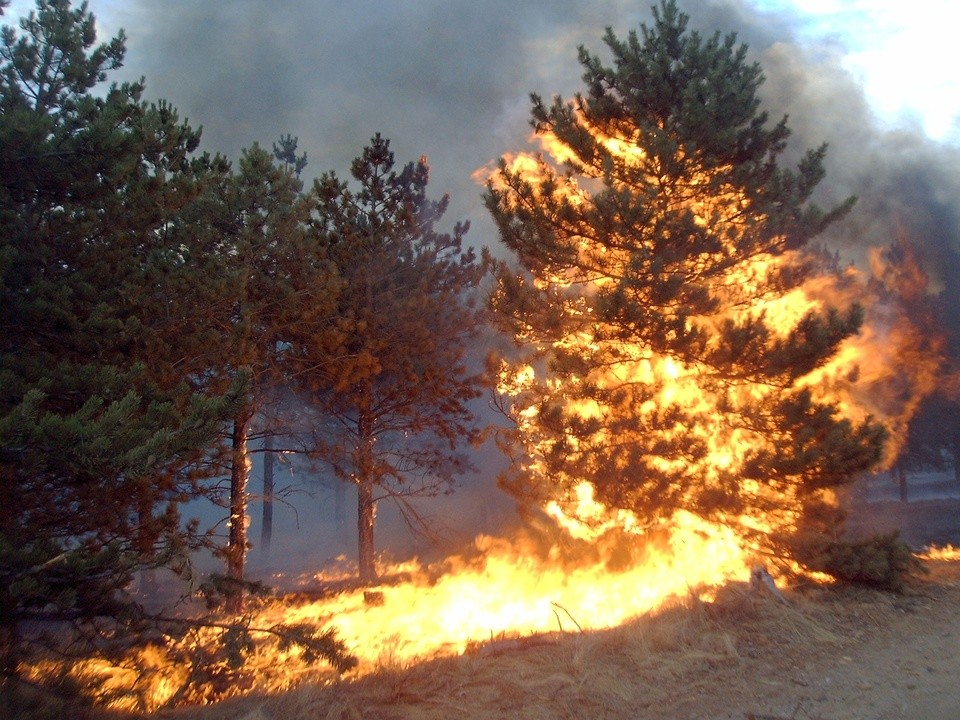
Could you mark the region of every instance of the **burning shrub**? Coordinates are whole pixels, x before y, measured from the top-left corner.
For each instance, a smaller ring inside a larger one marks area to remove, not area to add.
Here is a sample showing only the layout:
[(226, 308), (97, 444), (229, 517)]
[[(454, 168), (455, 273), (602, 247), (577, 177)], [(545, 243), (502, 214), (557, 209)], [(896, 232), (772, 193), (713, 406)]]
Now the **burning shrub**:
[[(21, 670), (27, 684), (58, 700), (80, 706), (93, 704), (122, 709), (149, 711), (186, 704), (212, 702), (260, 688), (288, 688), (305, 679), (319, 679), (346, 672), (356, 666), (357, 661), (326, 621), (278, 621), (267, 619), (276, 612), (273, 601), (262, 603), (258, 613), (241, 616), (152, 617), (142, 616), (126, 624), (104, 620), (59, 628), (58, 632), (21, 637)], [(11, 697), (20, 696), (20, 688), (11, 685)]]

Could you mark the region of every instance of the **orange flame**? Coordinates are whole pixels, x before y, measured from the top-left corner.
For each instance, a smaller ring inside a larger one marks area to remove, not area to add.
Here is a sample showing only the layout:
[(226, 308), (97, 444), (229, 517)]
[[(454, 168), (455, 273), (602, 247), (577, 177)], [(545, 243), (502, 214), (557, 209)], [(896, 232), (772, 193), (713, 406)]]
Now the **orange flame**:
[(367, 670), (385, 661), (402, 662), (443, 654), (461, 653), (469, 646), (495, 638), (512, 637), (554, 631), (613, 627), (659, 606), (666, 598), (687, 595), (691, 590), (717, 586), (733, 576), (748, 577), (747, 562), (731, 531), (704, 523), (693, 515), (681, 514), (662, 546), (646, 548), (643, 562), (614, 571), (603, 561), (570, 566), (555, 557), (542, 558), (519, 543), (481, 535), (475, 543), (482, 556), (473, 562), (457, 556), (446, 561), (443, 573), (436, 578), (428, 570), (418, 570), (411, 581), (377, 588), (383, 595), (382, 605), (366, 606), (362, 592), (345, 593), (335, 598), (285, 610), (285, 623), (325, 618), (337, 627), (338, 633), (360, 657)]

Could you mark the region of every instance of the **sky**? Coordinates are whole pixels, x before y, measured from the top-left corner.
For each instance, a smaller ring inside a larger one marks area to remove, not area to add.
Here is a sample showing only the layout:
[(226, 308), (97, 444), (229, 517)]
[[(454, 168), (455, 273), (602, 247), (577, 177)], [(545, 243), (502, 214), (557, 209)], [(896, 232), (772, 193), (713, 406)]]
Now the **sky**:
[[(204, 133), (201, 148), (233, 159), (254, 142), (267, 146), (284, 134), (295, 135), (308, 156), (306, 179), (333, 169), (346, 178), (351, 161), (377, 131), (390, 138), (399, 164), (427, 156), (431, 167), (430, 196), (451, 195), (445, 231), (457, 220), (470, 220), (469, 244), (497, 249), (496, 231), (482, 204), (482, 191), (471, 175), (506, 154), (530, 149), (529, 94), (569, 96), (582, 88), (577, 45), (604, 57), (603, 35), (609, 25), (620, 38), (651, 19), (649, 0), (215, 0), (89, 0), (105, 41), (123, 27), (128, 37), (126, 64), (109, 79), (119, 81), (146, 78), (146, 98), (167, 100)], [(825, 177), (816, 200), (827, 207), (855, 194), (859, 201), (846, 220), (833, 226), (823, 240), (845, 258), (864, 265), (869, 247), (886, 246), (901, 234), (914, 243), (936, 289), (960, 298), (960, 74), (953, 28), (954, 0), (677, 0), (695, 28), (707, 34), (736, 32), (767, 77), (759, 94), (773, 121), (787, 114), (793, 133), (784, 161), (793, 162), (807, 149), (829, 143)], [(15, 0), (3, 20), (6, 25), (33, 2)], [(960, 302), (952, 321), (960, 334)]]
[(868, 101), (881, 120), (889, 124), (918, 123), (929, 137), (954, 143), (960, 142), (960, 75), (956, 71), (958, 57), (955, 36), (956, 3), (952, 0), (919, 0), (910, 4), (899, 0), (757, 0), (752, 4), (763, 12), (788, 14), (792, 16), (797, 37), (803, 42), (828, 48), (840, 58), (840, 63), (862, 86)]
[[(918, 123), (931, 138), (960, 144), (960, 74), (956, 73), (957, 53), (953, 51), (955, 0), (917, 0), (909, 4), (898, 0), (753, 0), (746, 4), (762, 15), (772, 15), (788, 21), (799, 41), (836, 54), (842, 66), (854, 76), (861, 85), (870, 104), (881, 120), (889, 124)], [(150, 33), (149, 28), (133, 27), (143, 0), (93, 0), (91, 7), (97, 16), (103, 33), (112, 34), (124, 26), (138, 41)], [(13, 17), (34, 8), (34, 0), (13, 0), (9, 13)], [(195, 0), (187, 5), (202, 7), (205, 0)], [(239, 0), (238, 4), (253, 8), (258, 4)], [(496, 4), (479, 2), (480, 9)], [(261, 3), (265, 15), (269, 5)], [(397, 5), (413, 5), (402, 0)]]

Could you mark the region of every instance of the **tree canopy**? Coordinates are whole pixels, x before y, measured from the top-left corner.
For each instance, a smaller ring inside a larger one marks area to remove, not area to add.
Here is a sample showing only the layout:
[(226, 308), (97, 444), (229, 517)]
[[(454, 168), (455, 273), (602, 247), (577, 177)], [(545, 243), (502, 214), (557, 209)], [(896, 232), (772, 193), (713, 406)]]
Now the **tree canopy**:
[[(183, 471), (211, 441), (242, 388), (242, 383), (209, 396), (188, 375), (175, 373), (176, 352), (155, 353), (167, 328), (171, 281), (184, 270), (184, 256), (166, 232), (173, 218), (200, 193), (213, 168), (207, 157), (191, 157), (199, 138), (168, 105), (143, 103), (141, 83), (114, 85), (101, 95), (91, 91), (123, 58), (123, 37), (95, 46), (93, 16), (64, 2), (49, 2), (22, 21), (22, 36), (4, 27), (0, 81), (0, 294), (0, 462), (2, 466), (3, 618), (17, 617), (31, 609), (44, 613), (53, 601), (78, 612), (113, 595), (98, 588), (104, 577), (89, 564), (108, 549), (113, 569), (100, 571), (119, 588), (128, 565), (116, 562), (116, 554), (179, 536), (173, 503), (183, 496)], [(152, 518), (138, 522), (146, 509)]]
[[(68, 1), (45, 2), (21, 22), (21, 34), (4, 27), (0, 71), (0, 456), (0, 612), (6, 633), (20, 620), (31, 617), (115, 614), (125, 601), (131, 571), (139, 565), (169, 562), (187, 540), (176, 510), (195, 489), (193, 471), (242, 396), (245, 378), (211, 391), (178, 352), (191, 344), (172, 315), (178, 280), (186, 270), (183, 247), (170, 230), (219, 170), (209, 157), (194, 155), (200, 138), (168, 104), (143, 102), (141, 82), (110, 86), (104, 93), (93, 90), (124, 59), (123, 37), (95, 46), (94, 18), (83, 5), (73, 11)], [(183, 345), (169, 342), (178, 334)]]
[[(166, 102), (144, 102), (142, 81), (102, 87), (108, 72), (123, 63), (124, 37), (97, 46), (94, 17), (83, 3), (75, 10), (67, 0), (38, 0), (36, 11), (21, 20), (20, 32), (5, 26), (0, 49), (0, 524), (0, 654), (5, 702), (17, 703), (22, 660), (39, 647), (57, 646), (63, 660), (110, 645), (171, 640), (167, 652), (179, 653), (173, 639), (205, 621), (148, 614), (135, 595), (134, 571), (165, 566), (180, 573), (189, 569), (190, 553), (209, 539), (179, 513), (185, 501), (215, 494), (224, 467), (231, 476), (230, 536), (224, 552), (230, 573), (242, 580), (246, 540), (246, 439), (250, 421), (280, 378), (283, 351), (309, 326), (314, 339), (331, 308), (336, 270), (306, 240), (311, 208), (296, 174), (303, 168), (289, 135), (273, 155), (255, 146), (243, 154), (237, 172), (222, 157), (198, 153), (200, 136)], [(260, 631), (344, 670), (354, 662), (331, 630), (280, 624)], [(238, 663), (236, 642), (252, 649), (249, 622), (209, 624), (208, 629), (224, 642), (208, 658)], [(80, 632), (47, 637), (41, 627), (45, 621), (74, 624)]]
[(203, 345), (195, 350), (198, 366), (217, 387), (226, 387), (240, 375), (248, 376), (248, 394), (225, 430), (224, 472), (230, 480), (222, 501), (229, 511), (227, 540), (221, 552), (226, 562), (227, 575), (233, 582), (243, 581), (248, 540), (246, 536), (252, 435), (262, 438), (279, 430), (266, 427), (266, 409), (294, 384), (287, 358), (298, 354), (296, 344), (302, 337), (327, 348), (323, 335), (330, 330), (339, 283), (336, 266), (326, 258), (325, 247), (307, 230), (316, 202), (304, 192), (298, 173), (304, 166), (295, 156), (296, 140), (289, 137), (285, 140), (286, 154), (280, 147), (271, 152), (256, 144), (242, 152), (236, 171), (219, 175), (218, 182), (210, 184), (181, 227), (184, 244), (192, 249), (189, 261), (195, 276), (183, 295), (189, 299), (187, 313), (195, 327), (202, 330)]

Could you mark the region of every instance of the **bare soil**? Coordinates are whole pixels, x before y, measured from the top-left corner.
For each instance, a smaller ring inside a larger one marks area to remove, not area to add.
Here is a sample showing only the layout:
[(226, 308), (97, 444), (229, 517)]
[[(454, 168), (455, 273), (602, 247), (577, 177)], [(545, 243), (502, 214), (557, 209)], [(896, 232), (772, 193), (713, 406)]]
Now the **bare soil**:
[(729, 587), (712, 604), (690, 599), (656, 615), (609, 631), (533, 637), (484, 645), (464, 655), (411, 666), (386, 667), (376, 675), (323, 687), (306, 687), (280, 696), (239, 699), (213, 707), (181, 710), (161, 716), (181, 720), (359, 720), (538, 718), (577, 718), (631, 720), (960, 720), (960, 560), (929, 562), (930, 575), (912, 584), (904, 595), (861, 589), (798, 589), (787, 593), (787, 604), (740, 584)]
[(717, 674), (701, 695), (702, 709), (675, 713), (674, 718), (727, 718), (838, 720), (960, 720), (960, 562), (930, 564), (933, 577), (902, 596), (851, 590), (827, 594), (798, 604), (801, 615), (829, 634), (819, 638), (817, 632), (799, 632), (795, 643), (771, 637), (767, 631), (743, 629), (738, 632), (738, 658), (732, 671)]

